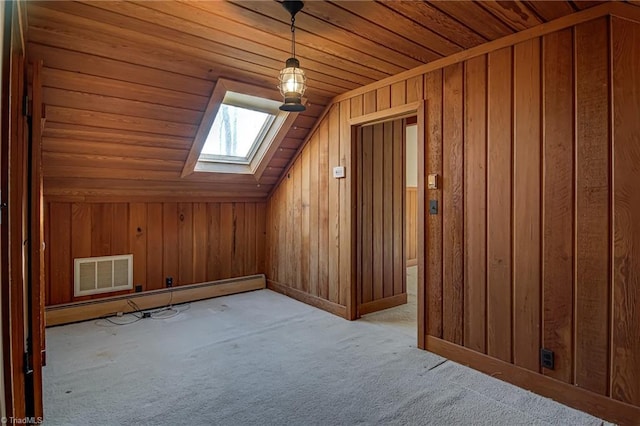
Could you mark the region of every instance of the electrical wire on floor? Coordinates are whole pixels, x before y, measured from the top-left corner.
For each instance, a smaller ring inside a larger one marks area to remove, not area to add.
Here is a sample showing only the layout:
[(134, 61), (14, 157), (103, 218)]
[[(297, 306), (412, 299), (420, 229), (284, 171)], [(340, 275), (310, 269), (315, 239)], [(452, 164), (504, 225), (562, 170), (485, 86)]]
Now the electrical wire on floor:
[(171, 291), (168, 304), (164, 307), (152, 310), (142, 310), (135, 302), (130, 299), (127, 299), (127, 304), (133, 309), (131, 312), (116, 316), (116, 318), (122, 318), (122, 320), (115, 320), (113, 316), (100, 318), (94, 323), (97, 325), (106, 327), (127, 325), (135, 323), (143, 319), (148, 318), (159, 320), (172, 318), (189, 309), (191, 304), (189, 302), (176, 305), (173, 305), (173, 291)]

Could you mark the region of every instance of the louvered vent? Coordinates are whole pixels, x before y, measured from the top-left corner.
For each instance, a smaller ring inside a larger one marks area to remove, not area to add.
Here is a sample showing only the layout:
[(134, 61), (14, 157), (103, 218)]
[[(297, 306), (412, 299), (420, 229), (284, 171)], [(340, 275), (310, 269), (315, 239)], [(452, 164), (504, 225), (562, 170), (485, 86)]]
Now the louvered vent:
[(74, 296), (82, 296), (132, 289), (133, 274), (132, 273), (132, 265), (133, 254), (123, 255), (74, 259)]

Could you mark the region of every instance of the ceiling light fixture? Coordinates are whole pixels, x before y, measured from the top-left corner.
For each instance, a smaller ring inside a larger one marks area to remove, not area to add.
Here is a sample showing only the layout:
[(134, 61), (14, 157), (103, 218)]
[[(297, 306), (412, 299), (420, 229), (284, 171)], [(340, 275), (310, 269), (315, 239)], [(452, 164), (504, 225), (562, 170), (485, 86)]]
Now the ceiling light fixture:
[(278, 88), (284, 99), (284, 104), (280, 106), (280, 111), (297, 112), (305, 111), (305, 107), (302, 103), (302, 97), (307, 87), (305, 74), (295, 56), (295, 15), (302, 9), (304, 5), (303, 1), (285, 1), (282, 2), (283, 7), (290, 13), (291, 17), (292, 51), (291, 57), (287, 59), (285, 67), (280, 71)]

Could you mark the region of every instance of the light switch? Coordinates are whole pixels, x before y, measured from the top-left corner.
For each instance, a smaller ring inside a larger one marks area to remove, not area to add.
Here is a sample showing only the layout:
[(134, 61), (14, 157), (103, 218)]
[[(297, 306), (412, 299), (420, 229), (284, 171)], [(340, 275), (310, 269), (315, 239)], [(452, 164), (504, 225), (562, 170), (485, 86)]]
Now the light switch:
[(345, 167), (341, 166), (337, 166), (333, 168), (333, 177), (337, 179), (344, 178), (345, 176)]
[(438, 175), (436, 174), (429, 174), (428, 177), (427, 181), (428, 189), (438, 189)]

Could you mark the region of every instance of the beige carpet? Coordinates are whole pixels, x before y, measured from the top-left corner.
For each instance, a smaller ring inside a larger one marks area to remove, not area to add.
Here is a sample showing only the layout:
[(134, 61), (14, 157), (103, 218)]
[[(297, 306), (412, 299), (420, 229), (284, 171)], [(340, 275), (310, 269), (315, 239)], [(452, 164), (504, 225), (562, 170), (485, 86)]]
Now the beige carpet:
[(407, 304), (366, 315), (361, 318), (361, 321), (375, 323), (379, 323), (392, 328), (398, 332), (417, 339), (417, 266), (407, 267)]
[(47, 329), (48, 364), (44, 370), (45, 423), (50, 425), (387, 425), (601, 425), (600, 420), (474, 371), (415, 347), (415, 337), (400, 332), (392, 325), (367, 320), (350, 322), (268, 290), (262, 290), (194, 303), (179, 315), (169, 319), (145, 319), (129, 325), (116, 326), (101, 320)]

